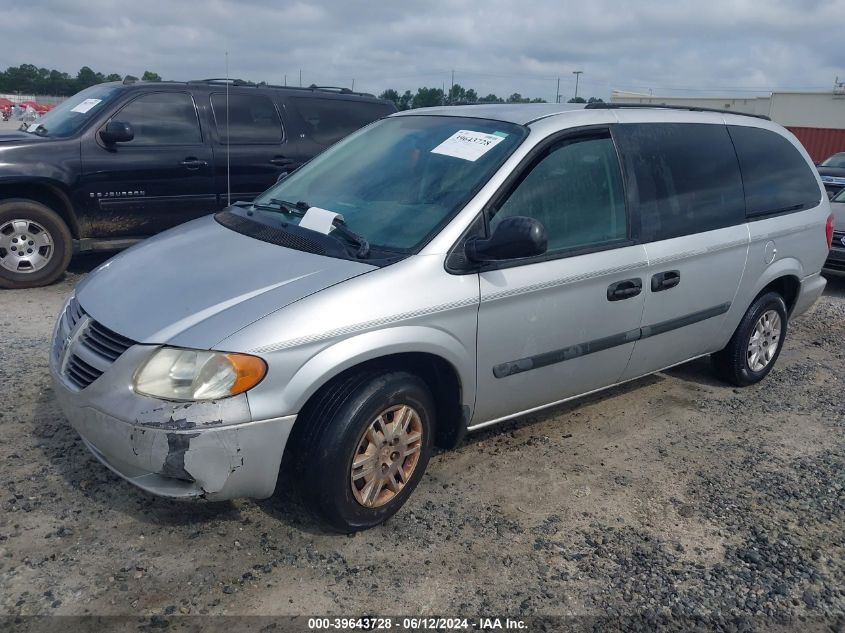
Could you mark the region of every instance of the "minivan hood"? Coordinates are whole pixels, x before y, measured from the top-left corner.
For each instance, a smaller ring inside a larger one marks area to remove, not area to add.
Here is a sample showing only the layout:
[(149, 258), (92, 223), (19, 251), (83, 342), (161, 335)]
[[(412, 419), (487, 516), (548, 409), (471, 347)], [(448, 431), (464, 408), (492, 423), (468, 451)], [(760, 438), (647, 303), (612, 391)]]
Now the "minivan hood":
[(103, 264), (77, 287), (77, 298), (83, 309), (95, 320), (114, 331), (139, 343), (171, 345), (204, 349), (209, 348), (253, 322), (298, 300), (330, 286), (375, 269), (372, 265), (293, 250), (239, 234), (218, 224), (211, 215), (177, 227), (145, 241)]

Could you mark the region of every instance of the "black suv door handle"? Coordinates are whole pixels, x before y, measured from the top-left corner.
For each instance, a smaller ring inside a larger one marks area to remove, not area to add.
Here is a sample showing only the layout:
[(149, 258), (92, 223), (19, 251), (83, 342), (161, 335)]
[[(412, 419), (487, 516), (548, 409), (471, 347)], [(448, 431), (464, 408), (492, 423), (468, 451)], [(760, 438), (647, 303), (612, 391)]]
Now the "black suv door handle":
[(178, 164), (190, 170), (195, 170), (208, 165), (208, 162), (203, 160), (198, 159), (195, 157), (188, 157)]
[(287, 158), (283, 156), (276, 156), (268, 160), (271, 164), (282, 167), (293, 167), (295, 163), (292, 159)]
[(680, 273), (677, 269), (670, 271), (665, 271), (654, 275), (651, 280), (651, 288), (652, 292), (657, 292), (670, 289), (678, 285), (680, 281)]
[(608, 301), (617, 301), (627, 299), (639, 295), (642, 289), (642, 280), (638, 278), (620, 281), (610, 285), (607, 289), (607, 297)]

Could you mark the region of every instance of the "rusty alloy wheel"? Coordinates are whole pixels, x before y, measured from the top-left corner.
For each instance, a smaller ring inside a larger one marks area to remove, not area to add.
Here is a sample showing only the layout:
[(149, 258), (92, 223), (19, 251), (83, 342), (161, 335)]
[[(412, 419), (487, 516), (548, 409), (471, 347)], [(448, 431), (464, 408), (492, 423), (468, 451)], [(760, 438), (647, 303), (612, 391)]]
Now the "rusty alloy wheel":
[(423, 424), (417, 411), (408, 405), (400, 404), (389, 408), (380, 413), (367, 428), (359, 440), (351, 467), (351, 484), (353, 495), (359, 504), (368, 508), (376, 508), (387, 504), (398, 495), (410, 479), (419, 461), (423, 441)]

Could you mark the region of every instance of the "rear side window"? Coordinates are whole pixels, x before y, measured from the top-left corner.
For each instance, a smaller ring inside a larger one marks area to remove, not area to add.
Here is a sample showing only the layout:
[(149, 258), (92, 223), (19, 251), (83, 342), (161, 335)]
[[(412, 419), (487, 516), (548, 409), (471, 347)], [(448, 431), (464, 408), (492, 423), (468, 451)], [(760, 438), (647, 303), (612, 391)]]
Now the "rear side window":
[(218, 135), (221, 143), (242, 144), (267, 143), (277, 143), (282, 140), (283, 135), (282, 124), (275, 106), (269, 98), (256, 95), (228, 94), (228, 122), (227, 118), (227, 95), (218, 93), (211, 95), (211, 103)]
[(821, 190), (809, 165), (794, 145), (781, 135), (766, 129), (741, 126), (728, 126), (739, 159), (745, 191), (748, 217), (812, 208), (820, 202)]
[(643, 241), (649, 242), (717, 229), (745, 222), (745, 208), (740, 170), (730, 136), (724, 125), (661, 123), (657, 124), (628, 124), (619, 126), (615, 132), (627, 169), (628, 192), (633, 206), (639, 211), (640, 236)]
[(129, 123), (133, 127), (134, 137), (127, 145), (135, 146), (146, 145), (173, 145), (198, 144), (202, 142), (202, 137), (193, 100), (187, 93), (176, 92), (172, 93), (161, 92), (147, 94), (138, 98), (131, 102), (112, 118), (116, 121)]
[(319, 143), (326, 145), (332, 144), (356, 130), (392, 112), (388, 106), (382, 104), (342, 99), (328, 99), (312, 97), (295, 97), (290, 99), (292, 106), (304, 123), (305, 131), (308, 136)]

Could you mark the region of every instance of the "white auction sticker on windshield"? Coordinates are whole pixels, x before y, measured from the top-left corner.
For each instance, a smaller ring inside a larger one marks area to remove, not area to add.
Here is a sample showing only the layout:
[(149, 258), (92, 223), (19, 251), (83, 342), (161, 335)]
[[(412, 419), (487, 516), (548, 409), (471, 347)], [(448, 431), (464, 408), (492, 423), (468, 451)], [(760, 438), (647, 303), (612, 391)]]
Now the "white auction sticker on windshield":
[(90, 98), (86, 99), (71, 109), (72, 112), (83, 113), (87, 113), (91, 109), (103, 101), (100, 99), (96, 99)]
[(41, 124), (37, 122), (29, 125), (26, 130), (27, 132), (32, 133), (36, 131), (41, 125)]
[(489, 151), (505, 138), (504, 136), (466, 130), (460, 130), (431, 150), (432, 153), (455, 157), (470, 161), (475, 161)]

